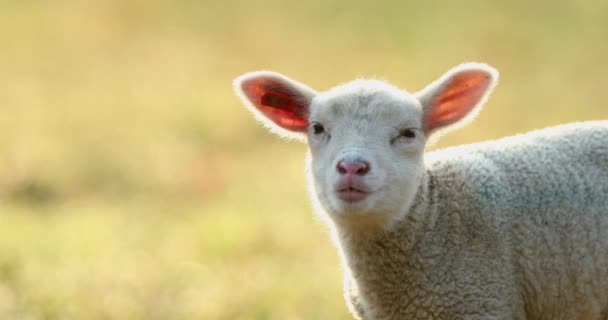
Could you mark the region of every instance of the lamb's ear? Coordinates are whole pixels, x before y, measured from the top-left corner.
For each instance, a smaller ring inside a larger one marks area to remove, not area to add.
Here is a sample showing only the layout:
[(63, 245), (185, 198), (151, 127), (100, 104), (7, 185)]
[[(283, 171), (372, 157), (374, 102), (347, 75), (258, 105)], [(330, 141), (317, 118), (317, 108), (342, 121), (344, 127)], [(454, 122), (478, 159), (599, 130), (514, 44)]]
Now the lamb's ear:
[(496, 84), (498, 79), (498, 71), (488, 65), (479, 63), (466, 63), (453, 68), (440, 78), (429, 85), (415, 95), (419, 100), (423, 108), (423, 125), (425, 133), (429, 135), (440, 129), (458, 127), (465, 124), (477, 115), (489, 94)]
[(310, 103), (317, 92), (307, 86), (274, 72), (264, 71), (259, 71), (245, 74), (235, 79), (234, 86), (236, 93), (240, 96), (244, 103), (262, 123), (272, 131), (284, 137), (299, 139), (303, 139), (304, 135), (302, 133), (307, 131), (309, 111)]

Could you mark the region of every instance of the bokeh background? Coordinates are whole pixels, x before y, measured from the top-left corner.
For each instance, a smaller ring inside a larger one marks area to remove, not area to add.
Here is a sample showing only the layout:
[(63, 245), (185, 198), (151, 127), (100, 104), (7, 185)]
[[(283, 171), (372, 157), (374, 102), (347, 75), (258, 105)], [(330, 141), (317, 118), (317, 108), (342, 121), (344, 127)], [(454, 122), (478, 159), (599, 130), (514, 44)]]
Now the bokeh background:
[(325, 226), (311, 214), (303, 171), (304, 145), (277, 139), (258, 125), (234, 96), (230, 83), (238, 74), (259, 69), (277, 70), (321, 90), (356, 77), (380, 77), (415, 92), (454, 65), (467, 61), (485, 61), (501, 70), (501, 83), (475, 123), (443, 138), (436, 147), (490, 139), (559, 123), (608, 118), (608, 2), (599, 0), (575, 1), (434, 1), (385, 1), (333, 0), (285, 1), (37, 0), (1, 0), (0, 13), (0, 319), (350, 319), (341, 294), (342, 278), (338, 258)]

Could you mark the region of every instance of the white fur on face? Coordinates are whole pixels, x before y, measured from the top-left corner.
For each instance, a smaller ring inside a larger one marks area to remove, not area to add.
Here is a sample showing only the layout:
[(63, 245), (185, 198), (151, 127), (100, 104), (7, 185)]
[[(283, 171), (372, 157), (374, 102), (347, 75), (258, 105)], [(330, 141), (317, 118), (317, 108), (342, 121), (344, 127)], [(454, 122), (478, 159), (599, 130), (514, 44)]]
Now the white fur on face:
[(370, 80), (359, 80), (319, 93), (305, 85), (277, 73), (265, 71), (248, 73), (237, 78), (234, 83), (235, 90), (245, 104), (262, 123), (281, 136), (302, 139), (306, 135), (310, 150), (307, 167), (314, 202), (336, 223), (354, 225), (372, 229), (384, 228), (404, 217), (411, 205), (424, 174), (423, 151), (428, 136), (436, 136), (447, 129), (459, 127), (474, 117), (479, 111), (498, 79), (498, 72), (488, 65), (477, 63), (466, 63), (453, 68), (418, 93), (412, 95), (382, 81)]
[[(402, 217), (409, 207), (416, 191), (423, 168), (422, 157), (425, 141), (425, 137), (422, 128), (422, 107), (418, 101), (408, 93), (383, 82), (372, 80), (358, 80), (320, 94), (313, 99), (310, 110), (310, 118), (311, 128), (308, 133), (308, 140), (311, 156), (309, 171), (314, 195), (331, 218), (347, 222), (362, 219), (367, 223), (374, 221), (384, 225), (395, 221)], [(345, 159), (362, 159), (371, 165), (368, 173), (358, 177), (370, 192), (363, 201), (351, 202), (340, 199), (337, 195), (336, 188), (343, 176), (336, 169), (339, 162)], [(314, 124), (322, 125), (325, 130), (321, 133), (315, 133)], [(406, 137), (401, 134), (407, 129), (415, 133), (415, 137)]]

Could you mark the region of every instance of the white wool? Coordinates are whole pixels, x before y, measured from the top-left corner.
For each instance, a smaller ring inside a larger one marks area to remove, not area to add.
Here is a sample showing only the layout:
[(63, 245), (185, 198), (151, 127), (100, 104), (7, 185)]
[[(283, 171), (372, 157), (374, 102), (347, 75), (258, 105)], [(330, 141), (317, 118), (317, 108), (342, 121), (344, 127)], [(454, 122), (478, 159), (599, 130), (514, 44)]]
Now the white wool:
[[(396, 319), (608, 319), (608, 121), (578, 123), (550, 128), (508, 138), (424, 153), (428, 141), (449, 129), (462, 126), (478, 113), (497, 81), (498, 72), (485, 64), (469, 63), (456, 67), (418, 93), (411, 94), (379, 80), (357, 80), (323, 92), (317, 92), (284, 76), (269, 72), (247, 74), (234, 82), (237, 92), (252, 112), (272, 130), (283, 135), (306, 136), (309, 152), (306, 169), (315, 208), (330, 226), (345, 268), (345, 293), (350, 309), (357, 318), (369, 320)], [(337, 187), (345, 178), (338, 168), (344, 162), (365, 164), (369, 170), (355, 177), (365, 188), (366, 197), (359, 201), (344, 201)], [(255, 85), (268, 83), (268, 76), (279, 80), (245, 96), (243, 78)], [(265, 91), (276, 90), (289, 93), (285, 101), (261, 99)], [(286, 107), (292, 100), (304, 106), (295, 113)]]

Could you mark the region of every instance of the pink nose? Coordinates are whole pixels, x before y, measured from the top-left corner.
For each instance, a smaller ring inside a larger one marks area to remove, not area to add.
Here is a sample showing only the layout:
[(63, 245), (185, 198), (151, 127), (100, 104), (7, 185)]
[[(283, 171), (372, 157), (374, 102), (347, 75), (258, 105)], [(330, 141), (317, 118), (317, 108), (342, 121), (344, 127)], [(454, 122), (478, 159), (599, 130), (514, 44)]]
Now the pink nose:
[(337, 170), (340, 174), (345, 175), (363, 175), (367, 174), (370, 170), (370, 166), (369, 162), (362, 160), (346, 161), (342, 160), (337, 165)]

